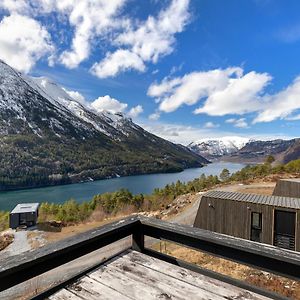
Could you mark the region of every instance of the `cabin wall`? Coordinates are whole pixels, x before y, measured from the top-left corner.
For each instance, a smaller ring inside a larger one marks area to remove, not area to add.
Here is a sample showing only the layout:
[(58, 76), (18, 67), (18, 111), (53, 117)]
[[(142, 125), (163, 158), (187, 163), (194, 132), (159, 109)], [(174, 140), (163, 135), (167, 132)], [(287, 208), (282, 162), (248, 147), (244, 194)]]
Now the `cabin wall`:
[(274, 189), (273, 194), (275, 196), (292, 197), (296, 198), (300, 198), (300, 182), (294, 181), (283, 180), (279, 180), (276, 185)]
[[(9, 224), (10, 228), (14, 229), (20, 226), (20, 214), (18, 213), (11, 213), (9, 217)], [(36, 225), (38, 216), (38, 212), (27, 212), (29, 213), (24, 213), (26, 214), (26, 218), (27, 226), (34, 225)]]
[(250, 239), (251, 229), (251, 212), (255, 212), (262, 213), (262, 242), (264, 243), (273, 244), (273, 226), (269, 226), (273, 223), (273, 207), (271, 206), (257, 204), (238, 201), (217, 199), (203, 196), (201, 200), (195, 221), (194, 226), (200, 228), (246, 239)]
[[(231, 200), (223, 199), (219, 199), (203, 196), (200, 202), (198, 211), (195, 219), (194, 226), (199, 228), (217, 232), (233, 236), (250, 240), (251, 228), (251, 212), (255, 212), (262, 213), (262, 243), (265, 243), (273, 245), (274, 229), (274, 211), (275, 209), (295, 212), (295, 209), (288, 209), (266, 205)], [(300, 251), (300, 210), (296, 210), (296, 240), (295, 247), (296, 251)]]
[(17, 228), (19, 225), (19, 215), (17, 214), (10, 214), (9, 217), (9, 227), (13, 229)]

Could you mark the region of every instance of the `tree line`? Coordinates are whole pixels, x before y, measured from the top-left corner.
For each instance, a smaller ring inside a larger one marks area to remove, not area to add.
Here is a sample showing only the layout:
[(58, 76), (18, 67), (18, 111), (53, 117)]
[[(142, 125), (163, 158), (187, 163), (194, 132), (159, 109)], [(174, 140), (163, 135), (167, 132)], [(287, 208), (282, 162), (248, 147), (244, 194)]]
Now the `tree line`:
[[(96, 195), (90, 200), (79, 204), (73, 198), (62, 204), (58, 204), (45, 202), (41, 204), (39, 212), (39, 222), (52, 221), (61, 221), (64, 225), (74, 224), (91, 220), (101, 220), (108, 216), (115, 216), (119, 214), (127, 214), (135, 212), (148, 211), (163, 209), (174, 200), (177, 196), (189, 193), (197, 193), (215, 187), (220, 184), (245, 181), (264, 177), (271, 174), (300, 173), (300, 159), (292, 161), (286, 164), (272, 166), (272, 158), (268, 157), (264, 164), (253, 165), (249, 165), (231, 175), (228, 169), (222, 170), (219, 176), (208, 175), (202, 174), (200, 177), (186, 183), (182, 182), (178, 180), (176, 183), (168, 184), (163, 188), (157, 188), (149, 195), (140, 194), (134, 195), (127, 189), (121, 189), (115, 192)], [(0, 231), (8, 227), (8, 212), (0, 212)]]

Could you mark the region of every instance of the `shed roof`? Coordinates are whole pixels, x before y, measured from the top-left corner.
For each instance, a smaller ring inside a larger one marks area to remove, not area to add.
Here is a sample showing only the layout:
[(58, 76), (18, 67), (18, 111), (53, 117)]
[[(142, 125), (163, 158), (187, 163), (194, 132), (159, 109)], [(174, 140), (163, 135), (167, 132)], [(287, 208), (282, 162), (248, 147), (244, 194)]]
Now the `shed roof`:
[(32, 212), (36, 212), (39, 206), (39, 203), (21, 203), (23, 204), (19, 204), (10, 212), (13, 213), (23, 213)]
[(202, 196), (226, 200), (240, 201), (244, 202), (255, 203), (259, 204), (266, 205), (281, 207), (287, 208), (300, 209), (300, 198), (295, 198), (275, 196), (271, 196), (254, 194), (248, 194), (235, 192), (215, 191), (210, 191), (206, 193)]

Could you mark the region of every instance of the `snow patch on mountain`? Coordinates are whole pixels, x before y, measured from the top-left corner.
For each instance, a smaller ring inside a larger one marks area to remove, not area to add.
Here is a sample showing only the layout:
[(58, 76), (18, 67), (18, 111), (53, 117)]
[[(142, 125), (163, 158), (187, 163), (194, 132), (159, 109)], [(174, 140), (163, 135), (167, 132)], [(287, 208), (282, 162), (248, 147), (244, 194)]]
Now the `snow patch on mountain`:
[(188, 147), (193, 151), (205, 157), (210, 159), (215, 158), (222, 156), (231, 154), (236, 152), (245, 146), (248, 142), (252, 141), (248, 138), (235, 136), (229, 136), (220, 138), (213, 139), (205, 138), (189, 144)]
[(65, 89), (61, 87), (51, 80), (45, 77), (33, 77), (23, 76), (24, 80), (33, 88), (37, 91), (54, 105), (58, 108), (62, 109), (63, 108), (67, 110), (77, 117), (85, 122), (90, 124), (98, 131), (119, 141), (119, 137), (116, 137), (116, 131), (120, 134), (128, 136), (130, 130), (124, 130), (124, 124), (132, 124), (131, 119), (127, 118), (121, 113), (114, 113), (106, 111), (98, 112), (86, 101), (80, 103), (79, 101), (74, 99)]

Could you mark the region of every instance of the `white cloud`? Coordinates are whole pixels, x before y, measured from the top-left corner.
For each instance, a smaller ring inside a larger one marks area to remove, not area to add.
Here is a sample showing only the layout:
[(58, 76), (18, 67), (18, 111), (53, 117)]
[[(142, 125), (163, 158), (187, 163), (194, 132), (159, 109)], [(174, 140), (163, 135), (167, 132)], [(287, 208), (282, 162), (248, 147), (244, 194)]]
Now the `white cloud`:
[[(169, 5), (163, 9), (155, 16), (148, 16), (146, 20), (142, 21), (135, 19), (124, 13), (123, 9), (128, 0), (115, 0), (111, 1), (105, 0), (0, 0), (0, 7), (12, 15), (18, 14), (31, 19), (42, 21), (47, 19), (50, 21), (44, 23), (53, 35), (53, 39), (56, 43), (56, 51), (49, 56), (48, 62), (50, 66), (60, 63), (69, 68), (76, 68), (82, 62), (88, 59), (92, 53), (96, 54), (94, 49), (112, 48), (111, 52), (106, 52), (101, 60), (96, 63), (92, 63), (91, 73), (101, 78), (111, 77), (130, 70), (136, 70), (142, 72), (146, 70), (146, 62), (156, 63), (160, 57), (171, 53), (174, 49), (176, 40), (174, 35), (184, 30), (189, 18), (188, 6), (190, 0), (169, 0)], [(6, 45), (6, 52), (1, 53), (4, 58), (12, 55)], [(34, 34), (31, 38), (36, 40), (44, 35)], [(14, 25), (21, 31), (23, 22)], [(15, 45), (16, 40), (12, 40), (9, 45)], [(35, 55), (35, 62), (39, 59), (40, 55)], [(25, 44), (29, 47), (37, 43)], [(28, 52), (27, 48), (23, 43), (22, 47)], [(48, 51), (46, 46), (44, 51)]]
[(22, 13), (27, 12), (30, 8), (28, 4), (25, 0), (2, 0), (0, 3), (0, 8), (7, 10), (11, 13)]
[(154, 121), (158, 120), (160, 117), (160, 113), (159, 112), (155, 112), (155, 113), (150, 114), (148, 118), (149, 120)]
[(143, 111), (143, 107), (141, 105), (137, 105), (137, 106), (131, 108), (127, 115), (130, 117), (135, 118), (140, 115)]
[[(175, 34), (181, 32), (184, 28), (188, 21), (189, 17), (188, 6), (189, 8), (189, 0), (172, 0), (170, 5), (165, 9), (161, 11), (157, 17), (149, 16), (145, 22), (129, 22), (129, 25), (125, 29), (113, 42), (119, 49), (116, 52), (107, 54), (105, 59), (94, 65), (91, 72), (101, 78), (115, 76), (121, 72), (132, 69), (140, 71), (144, 71), (145, 67), (144, 63), (147, 62), (157, 63), (160, 57), (169, 54), (174, 51), (175, 38)], [(128, 57), (127, 61), (123, 59)], [(113, 66), (111, 71), (110, 65)], [(121, 51), (123, 55), (119, 55)], [(124, 58), (124, 52), (126, 54)]]
[(112, 98), (108, 95), (102, 97), (98, 97), (97, 99), (90, 103), (90, 105), (95, 111), (99, 112), (108, 111), (113, 113), (120, 112), (124, 112), (128, 105), (119, 101), (116, 99)]
[(215, 123), (208, 121), (210, 122), (207, 122), (204, 124), (204, 128), (210, 129), (217, 128), (221, 125), (217, 124), (215, 124)]
[(222, 131), (222, 130), (218, 131), (210, 129), (193, 126), (187, 126), (179, 124), (175, 124), (158, 122), (152, 123), (154, 122), (145, 122), (140, 124), (143, 128), (152, 133), (158, 136), (168, 140), (175, 143), (179, 143), (185, 145), (187, 145), (192, 142), (197, 141), (204, 138), (209, 138), (211, 139), (226, 136), (233, 135), (235, 133)]
[[(158, 122), (144, 122), (139, 124), (145, 129), (150, 132), (158, 136), (168, 140), (175, 143), (179, 143), (184, 145), (188, 145), (189, 143), (205, 139), (212, 139), (221, 138), (229, 136), (236, 136), (236, 132), (227, 131), (223, 131), (221, 128), (218, 130), (201, 128), (196, 126), (188, 126), (179, 124), (175, 124)], [(242, 134), (238, 136), (241, 137), (248, 138), (256, 140), (272, 140), (280, 138), (283, 139), (291, 139), (296, 137), (294, 136), (288, 136), (278, 132), (275, 134), (271, 134), (265, 135), (261, 134), (257, 134), (257, 132), (246, 133), (248, 134)]]
[(258, 96), (271, 79), (271, 76), (265, 73), (250, 72), (244, 75), (242, 69), (238, 67), (223, 69), (218, 69), (205, 72), (194, 72), (183, 76), (172, 79), (166, 78), (159, 84), (155, 83), (150, 86), (148, 90), (148, 95), (152, 97), (156, 97), (160, 103), (159, 108), (161, 111), (168, 112), (174, 111), (183, 105), (193, 105), (197, 103), (202, 99), (206, 99), (203, 106), (195, 110), (194, 113), (205, 113), (214, 116), (222, 116), (230, 113), (241, 114), (259, 109), (260, 103)]
[(74, 36), (72, 40), (72, 44), (71, 49), (63, 52), (60, 57), (60, 61), (69, 68), (75, 68), (83, 61), (89, 57), (91, 50), (91, 42), (97, 37), (101, 36), (111, 28), (115, 26), (120, 9), (125, 4), (126, 0), (113, 0), (115, 1), (99, 0), (96, 1), (92, 0), (62, 1), (56, 0), (56, 7), (60, 12), (69, 14), (69, 22), (75, 29)]
[[(155, 98), (155, 102), (159, 104), (158, 111), (170, 113), (174, 111), (183, 105), (187, 105), (191, 106), (203, 101), (203, 105), (193, 110), (195, 114), (203, 113), (212, 116), (222, 116), (231, 114), (242, 115), (249, 113), (257, 113), (252, 123), (266, 122), (270, 122), (277, 119), (294, 120), (300, 120), (300, 76), (296, 77), (292, 83), (278, 92), (273, 94), (266, 93), (265, 89), (272, 79), (271, 75), (264, 73), (258, 73), (254, 71), (244, 74), (243, 69), (238, 67), (232, 67), (232, 68), (212, 70), (204, 72), (193, 72), (180, 77), (172, 78), (166, 77), (159, 83), (154, 83), (150, 85), (147, 94), (151, 97)], [(249, 126), (245, 118), (228, 119), (226, 123), (232, 123), (235, 127), (244, 128), (248, 128)]]
[(299, 75), (289, 86), (275, 94), (271, 95), (265, 95), (265, 105), (261, 111), (258, 115), (254, 120), (254, 123), (263, 122), (268, 122), (273, 121), (277, 119), (284, 119), (289, 118), (287, 119), (296, 118), (292, 114), (300, 108), (300, 77)]
[(82, 94), (77, 91), (68, 90), (64, 88), (63, 88), (68, 95), (75, 100), (84, 105), (87, 105), (87, 102), (85, 98)]
[(20, 71), (29, 72), (30, 70), (40, 58), (54, 51), (54, 46), (52, 45), (50, 36), (46, 29), (35, 20), (28, 17), (15, 14), (9, 15), (11, 16), (4, 17), (0, 23), (0, 58), (13, 67)]
[(234, 124), (232, 125), (238, 128), (249, 128), (249, 126), (245, 118), (241, 118), (235, 119), (236, 118), (231, 118), (224, 121), (227, 123)]
[(134, 69), (142, 72), (145, 70), (145, 66), (143, 62), (139, 56), (127, 50), (120, 49), (113, 53), (108, 53), (104, 59), (99, 63), (95, 63), (90, 70), (92, 74), (93, 74), (100, 78), (114, 77), (121, 72)]

